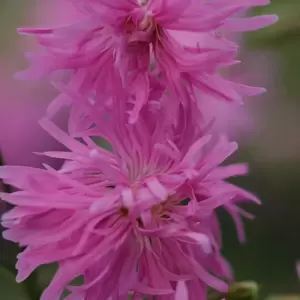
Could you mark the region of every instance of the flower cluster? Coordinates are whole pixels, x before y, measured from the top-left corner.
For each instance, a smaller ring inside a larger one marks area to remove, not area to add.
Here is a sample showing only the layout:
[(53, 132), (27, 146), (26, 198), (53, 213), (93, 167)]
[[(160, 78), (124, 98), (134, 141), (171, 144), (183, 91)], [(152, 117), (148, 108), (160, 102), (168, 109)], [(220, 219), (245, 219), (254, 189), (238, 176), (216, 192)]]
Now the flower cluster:
[[(125, 300), (130, 294), (132, 299), (181, 300), (205, 299), (207, 288), (227, 292), (227, 282), (232, 278), (231, 269), (221, 253), (222, 246), (216, 209), (222, 207), (231, 214), (236, 224), (240, 240), (244, 240), (241, 216), (252, 217), (238, 206), (243, 201), (260, 202), (254, 195), (228, 182), (227, 178), (247, 174), (246, 164), (221, 165), (237, 148), (237, 143), (228, 141), (225, 136), (213, 136), (209, 134), (212, 123), (205, 123), (200, 98), (206, 96), (240, 103), (244, 97), (259, 94), (264, 89), (251, 87), (226, 80), (220, 74), (220, 69), (236, 64), (237, 45), (226, 37), (228, 32), (254, 30), (274, 23), (277, 16), (241, 17), (249, 7), (268, 4), (269, 0), (73, 0), (73, 5), (84, 17), (69, 26), (59, 28), (19, 29), (21, 33), (35, 35), (44, 52), (27, 55), (32, 63), (30, 68), (17, 76), (27, 79), (38, 79), (49, 75), (60, 92), (48, 108), (46, 115), (40, 122), (41, 127), (65, 147), (66, 151), (50, 151), (37, 154), (61, 159), (63, 163), (59, 170), (45, 164), (42, 168), (11, 166), (0, 167), (0, 178), (17, 189), (14, 193), (1, 193), (1, 198), (15, 207), (3, 215), (4, 237), (26, 248), (18, 257), (18, 282), (26, 279), (34, 269), (43, 264), (58, 263), (58, 271), (41, 297), (42, 300), (60, 300), (64, 290), (68, 291), (67, 300)], [(52, 119), (64, 105), (70, 108), (68, 132), (62, 131)], [(80, 275), (85, 282), (77, 287), (70, 283)]]

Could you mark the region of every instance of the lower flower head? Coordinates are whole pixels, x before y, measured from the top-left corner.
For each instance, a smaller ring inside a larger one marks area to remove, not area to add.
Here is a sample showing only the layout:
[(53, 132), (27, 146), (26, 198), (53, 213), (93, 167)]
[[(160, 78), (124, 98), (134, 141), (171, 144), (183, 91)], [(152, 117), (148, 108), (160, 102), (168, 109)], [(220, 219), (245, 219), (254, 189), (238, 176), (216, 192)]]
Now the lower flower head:
[[(93, 119), (92, 125), (74, 139), (45, 118), (40, 123), (44, 129), (70, 150), (62, 152), (47, 152), (43, 155), (64, 159), (65, 163), (57, 171), (46, 165), (41, 169), (23, 167), (5, 166), (0, 169), (0, 177), (19, 190), (12, 194), (1, 193), (2, 198), (16, 207), (3, 216), (2, 223), (7, 229), (4, 233), (5, 238), (18, 243), (27, 248), (18, 257), (18, 281), (22, 281), (39, 265), (58, 262), (59, 268), (51, 283), (42, 296), (42, 300), (58, 300), (64, 289), (68, 289), (72, 297), (92, 300), (126, 296), (129, 291), (139, 295), (162, 297), (166, 295), (177, 300), (180, 295), (197, 295), (205, 293), (206, 285), (225, 292), (228, 285), (217, 277), (230, 277), (230, 269), (221, 254), (220, 234), (214, 209), (223, 206), (231, 213), (240, 227), (238, 201), (248, 199), (257, 200), (251, 195), (224, 181), (228, 177), (244, 174), (247, 170), (243, 165), (218, 167), (237, 147), (223, 138), (216, 145), (200, 129), (187, 122), (193, 109), (178, 109), (178, 120), (164, 118), (163, 106), (159, 111), (149, 107), (141, 112), (143, 117), (132, 125), (128, 125), (126, 119), (126, 109), (119, 107), (123, 102), (118, 101), (105, 111), (102, 119)], [(112, 150), (106, 150), (95, 143), (98, 138), (106, 139)], [(84, 284), (79, 287), (68, 286), (77, 276), (83, 276)]]

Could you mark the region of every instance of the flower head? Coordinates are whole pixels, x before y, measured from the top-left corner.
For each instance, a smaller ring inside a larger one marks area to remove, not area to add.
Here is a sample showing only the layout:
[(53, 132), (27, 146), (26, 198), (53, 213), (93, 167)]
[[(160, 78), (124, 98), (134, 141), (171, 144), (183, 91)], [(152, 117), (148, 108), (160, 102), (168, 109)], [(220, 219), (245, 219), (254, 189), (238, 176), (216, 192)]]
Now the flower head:
[[(228, 177), (243, 174), (247, 171), (245, 165), (219, 166), (236, 148), (236, 144), (223, 139), (216, 144), (205, 134), (205, 130), (189, 123), (194, 108), (180, 108), (175, 121), (166, 117), (163, 99), (158, 110), (155, 105), (146, 105), (141, 112), (141, 117), (135, 124), (129, 125), (126, 118), (126, 101), (116, 101), (100, 114), (90, 112), (90, 118), (93, 122), (75, 138), (63, 132), (45, 117), (39, 124), (70, 151), (61, 152), (45, 152), (44, 155), (67, 160), (58, 171), (46, 165), (43, 169), (7, 166), (0, 168), (0, 176), (7, 183), (16, 187), (18, 191), (11, 194), (1, 193), (2, 198), (16, 207), (4, 215), (2, 221), (7, 230), (3, 233), (5, 238), (18, 243), (27, 248), (18, 257), (18, 281), (24, 280), (38, 265), (57, 262), (60, 266), (51, 283), (42, 296), (42, 300), (58, 300), (66, 287), (70, 291), (70, 299), (84, 298), (89, 300), (104, 299), (125, 299), (129, 290), (138, 297), (155, 295), (157, 299), (190, 299), (196, 295), (205, 295), (206, 287), (210, 286), (223, 292), (227, 291), (227, 284), (217, 277), (230, 277), (230, 269), (221, 254), (221, 244), (215, 208), (224, 206), (239, 223), (240, 212), (236, 204), (242, 200), (256, 200), (252, 195), (224, 181)], [(106, 150), (95, 143), (98, 137), (109, 142), (111, 150)], [(78, 287), (70, 286), (70, 281), (79, 276), (83, 276), (84, 284)]]
[[(235, 221), (240, 241), (245, 240), (241, 216), (252, 217), (237, 206), (244, 201), (260, 202), (255, 196), (227, 181), (230, 177), (244, 175), (248, 170), (245, 164), (222, 165), (237, 148), (237, 144), (223, 136), (217, 137), (210, 135), (212, 122), (207, 124), (199, 97), (208, 96), (240, 103), (242, 95), (255, 95), (263, 90), (227, 81), (219, 73), (220, 69), (234, 64), (238, 46), (224, 37), (228, 32), (255, 30), (277, 21), (275, 16), (244, 18), (237, 17), (250, 7), (269, 4), (269, 0), (186, 0), (72, 0), (74, 7), (80, 14), (80, 19), (68, 26), (53, 28), (21, 29), (20, 33), (34, 34), (45, 52), (41, 54), (28, 54), (33, 66), (25, 73), (25, 78), (34, 79), (50, 74), (56, 79), (55, 85), (61, 92), (48, 108), (48, 116), (41, 119), (40, 124), (44, 130), (65, 147), (67, 151), (46, 151), (38, 155), (64, 160), (62, 166), (56, 170), (44, 163), (43, 168), (5, 166), (0, 168), (0, 179), (18, 189), (13, 193), (1, 192), (1, 198), (16, 207), (2, 216), (5, 238), (18, 243), (26, 249), (18, 256), (18, 282), (26, 279), (34, 269), (43, 264), (58, 263), (58, 269), (50, 284), (43, 294), (40, 300), (60, 300), (65, 289), (69, 292), (67, 300), (125, 300), (130, 292), (133, 299), (190, 300), (205, 297), (208, 286), (226, 294), (232, 276), (230, 267), (221, 253), (222, 248), (221, 233), (216, 211), (220, 207), (228, 211)], [(69, 132), (64, 132), (49, 119), (64, 105), (70, 105)], [(77, 277), (83, 277), (83, 284), (74, 287), (71, 283)], [(196, 40), (188, 44), (189, 38), (194, 35)]]
[[(238, 47), (220, 36), (219, 32), (255, 30), (276, 22), (276, 16), (265, 16), (250, 18), (234, 18), (235, 14), (253, 6), (269, 4), (268, 0), (255, 0), (243, 2), (232, 0), (197, 1), (193, 0), (185, 1), (156, 0), (146, 1), (136, 1), (118, 0), (113, 2), (105, 0), (97, 1), (74, 1), (75, 6), (86, 14), (86, 19), (66, 27), (39, 29), (21, 29), (20, 33), (30, 33), (36, 35), (39, 42), (45, 49), (45, 53), (38, 55), (29, 55), (32, 65), (25, 78), (37, 78), (57, 71), (68, 70), (72, 72), (70, 85), (75, 89), (83, 93), (90, 92), (95, 92), (97, 101), (103, 101), (103, 95), (112, 94), (117, 90), (124, 87), (130, 90), (137, 82), (145, 92), (143, 97), (135, 97), (135, 110), (131, 119), (131, 123), (136, 121), (142, 107), (148, 99), (150, 61), (155, 71), (160, 77), (173, 99), (183, 103), (189, 102), (194, 96), (194, 89), (230, 101), (241, 101), (241, 95), (254, 95), (264, 90), (260, 88), (253, 88), (227, 81), (218, 74), (218, 69), (237, 63), (234, 59)], [(204, 34), (210, 42), (206, 46), (202, 46), (200, 42), (192, 46), (185, 46), (182, 40), (178, 39), (176, 32)], [(121, 79), (121, 84), (115, 84)]]

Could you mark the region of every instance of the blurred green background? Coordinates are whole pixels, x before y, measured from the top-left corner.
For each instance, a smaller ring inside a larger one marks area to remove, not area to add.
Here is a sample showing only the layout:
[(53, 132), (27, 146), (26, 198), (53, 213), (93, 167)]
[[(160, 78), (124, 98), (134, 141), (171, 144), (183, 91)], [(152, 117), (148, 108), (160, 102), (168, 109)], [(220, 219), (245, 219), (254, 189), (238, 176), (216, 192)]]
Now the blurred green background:
[[(270, 6), (257, 9), (254, 13), (275, 13), (279, 15), (280, 20), (276, 25), (258, 32), (246, 34), (245, 46), (241, 56), (245, 62), (242, 68), (253, 72), (254, 76), (249, 75), (250, 83), (267, 86), (268, 94), (254, 99), (249, 107), (257, 123), (254, 132), (245, 136), (238, 137), (242, 147), (234, 160), (250, 162), (250, 176), (234, 181), (238, 184), (256, 193), (263, 200), (263, 205), (258, 207), (250, 206), (246, 208), (257, 216), (254, 221), (246, 221), (246, 229), (248, 240), (246, 245), (239, 245), (231, 219), (226, 214), (220, 213), (224, 226), (224, 253), (233, 265), (237, 280), (256, 280), (262, 287), (262, 295), (288, 293), (293, 294), (300, 293), (300, 286), (295, 269), (295, 261), (300, 258), (300, 244), (299, 240), (300, 224), (300, 138), (298, 130), (300, 122), (300, 0), (273, 0)], [(0, 29), (1, 39), (0, 60), (22, 61), (22, 50), (15, 28), (28, 23), (28, 16), (30, 9), (34, 12), (36, 8), (32, 1), (16, 0), (2, 0), (0, 4), (0, 16), (2, 23)], [(13, 275), (9, 272), (14, 272), (14, 259), (16, 251), (15, 247), (1, 240), (0, 260), (3, 267), (0, 273), (0, 299), (13, 300), (26, 300), (26, 292), (34, 293), (37, 289), (34, 279), (23, 285), (18, 285), (20, 291), (15, 287)], [(48, 271), (42, 271), (38, 275), (41, 282), (48, 282)], [(1, 69), (2, 74), (6, 69)]]

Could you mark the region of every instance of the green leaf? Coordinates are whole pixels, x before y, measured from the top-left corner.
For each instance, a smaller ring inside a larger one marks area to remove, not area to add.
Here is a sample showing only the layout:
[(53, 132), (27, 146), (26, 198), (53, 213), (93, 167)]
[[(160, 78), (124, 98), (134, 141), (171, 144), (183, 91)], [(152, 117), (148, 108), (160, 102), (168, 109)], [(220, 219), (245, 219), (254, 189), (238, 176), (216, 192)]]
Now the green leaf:
[(0, 266), (0, 297), (1, 299), (14, 300), (28, 300), (30, 299), (28, 295), (26, 293), (24, 289), (24, 285), (16, 283), (14, 275), (9, 271), (2, 266)]

